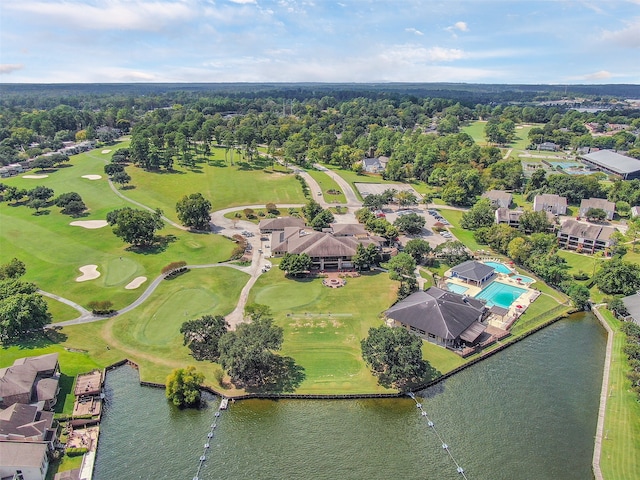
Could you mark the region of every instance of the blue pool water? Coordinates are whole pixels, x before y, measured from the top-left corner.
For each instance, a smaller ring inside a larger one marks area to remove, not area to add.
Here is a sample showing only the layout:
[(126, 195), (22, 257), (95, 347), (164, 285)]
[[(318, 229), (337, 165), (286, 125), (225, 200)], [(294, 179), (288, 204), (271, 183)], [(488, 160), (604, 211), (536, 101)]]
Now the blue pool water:
[(489, 261), (490, 262), (483, 262), (487, 265), (493, 268), (499, 273), (507, 274), (511, 274), (513, 272), (507, 266), (501, 263), (497, 262), (493, 262)]
[(449, 282), (447, 282), (447, 286), (449, 290), (450, 291), (459, 294), (463, 294), (468, 291), (468, 287), (466, 287), (456, 284)]
[(483, 289), (475, 298), (479, 299), (483, 299), (487, 301), (487, 306), (490, 307), (496, 305), (505, 308), (509, 308), (520, 295), (526, 292), (525, 289), (494, 281), (488, 286)]
[(528, 284), (534, 283), (536, 280), (533, 278), (527, 276), (516, 274), (515, 274), (512, 278), (517, 280), (523, 283)]

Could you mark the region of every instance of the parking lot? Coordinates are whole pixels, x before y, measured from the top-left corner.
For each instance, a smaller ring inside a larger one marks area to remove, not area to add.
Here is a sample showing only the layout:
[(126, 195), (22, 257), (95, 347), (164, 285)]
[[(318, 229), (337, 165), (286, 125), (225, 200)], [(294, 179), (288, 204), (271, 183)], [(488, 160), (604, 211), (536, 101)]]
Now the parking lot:
[(439, 234), (433, 231), (434, 225), (439, 222), (448, 227), (448, 222), (440, 214), (434, 210), (435, 215), (431, 214), (422, 207), (416, 207), (411, 208), (385, 208), (383, 211), (387, 220), (392, 223), (400, 216), (406, 215), (410, 213), (415, 213), (425, 218), (426, 223), (420, 235), (404, 235), (400, 236), (399, 240), (401, 244), (405, 244), (409, 240), (416, 238), (422, 238), (428, 242), (433, 249), (438, 245), (456, 238), (447, 230), (443, 231), (443, 234)]

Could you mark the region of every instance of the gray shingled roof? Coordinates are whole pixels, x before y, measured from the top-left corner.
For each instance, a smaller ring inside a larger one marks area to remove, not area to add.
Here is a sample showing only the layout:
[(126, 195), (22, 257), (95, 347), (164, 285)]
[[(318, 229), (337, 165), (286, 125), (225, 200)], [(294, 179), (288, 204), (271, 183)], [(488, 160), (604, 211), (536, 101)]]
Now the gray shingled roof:
[(28, 467), (39, 468), (46, 455), (47, 449), (47, 445), (43, 443), (23, 442), (2, 442), (2, 456), (0, 456), (0, 466), (16, 469), (24, 468)]
[(605, 199), (599, 198), (591, 198), (587, 199), (582, 199), (580, 206), (580, 211), (587, 210), (590, 208), (597, 208), (601, 209), (605, 211), (615, 212), (615, 203), (609, 201)]
[(301, 228), (305, 226), (305, 222), (301, 218), (288, 216), (289, 217), (281, 217), (268, 219), (264, 219), (259, 222), (259, 229), (262, 230), (266, 229), (273, 230), (281, 230), (287, 227), (294, 227)]
[(622, 300), (626, 308), (629, 313), (633, 318), (636, 323), (640, 324), (640, 292), (632, 295), (622, 298)]
[(414, 293), (397, 303), (385, 312), (386, 316), (403, 324), (411, 326), (444, 339), (451, 340), (457, 339), (481, 317), (485, 307), (484, 303), (478, 300), (455, 293), (442, 290), (436, 287), (432, 287), (425, 291), (419, 291)]
[(495, 269), (483, 263), (471, 260), (469, 260), (451, 268), (451, 272), (456, 272), (460, 277), (479, 282), (485, 279), (489, 274), (493, 273)]
[(607, 241), (616, 229), (612, 227), (593, 224), (589, 224), (570, 219), (563, 223), (560, 230), (560, 234), (565, 234), (569, 236), (574, 237), (596, 240)]
[(634, 158), (619, 154), (610, 150), (599, 150), (599, 151), (583, 155), (582, 158), (622, 175), (640, 171), (640, 160)]
[[(0, 398), (23, 394), (31, 392), (32, 387), (39, 372), (45, 372), (54, 370), (58, 360), (58, 354), (54, 353), (33, 357), (26, 357), (15, 360), (13, 365), (6, 368), (0, 369)], [(46, 396), (52, 387), (46, 383), (42, 387), (42, 392), (38, 391), (38, 396), (42, 395)]]

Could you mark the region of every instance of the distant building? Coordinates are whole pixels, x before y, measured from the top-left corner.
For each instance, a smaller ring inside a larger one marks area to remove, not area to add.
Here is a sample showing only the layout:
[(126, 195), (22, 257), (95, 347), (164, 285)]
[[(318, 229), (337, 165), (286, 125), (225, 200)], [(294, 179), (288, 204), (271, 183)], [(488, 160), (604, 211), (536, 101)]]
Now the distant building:
[(583, 162), (604, 172), (609, 174), (613, 174), (621, 177), (626, 180), (636, 179), (640, 179), (640, 160), (620, 154), (611, 150), (602, 150), (586, 154), (580, 156)]
[(382, 156), (374, 158), (364, 158), (362, 161), (362, 167), (365, 172), (372, 173), (376, 173), (380, 174), (384, 172), (386, 168), (389, 158), (385, 156)]
[(546, 211), (556, 215), (565, 215), (567, 208), (567, 199), (558, 195), (552, 194), (542, 194), (534, 196), (534, 203), (533, 207), (534, 211)]
[(59, 387), (59, 374), (58, 353), (16, 359), (12, 366), (0, 369), (0, 408), (6, 408), (16, 403), (27, 404), (36, 404), (39, 409), (49, 410), (55, 405)]
[(558, 242), (560, 247), (584, 253), (591, 254), (600, 251), (604, 251), (612, 245), (611, 235), (617, 230), (612, 227), (585, 223), (570, 219), (564, 222), (557, 234)]
[(611, 220), (613, 219), (615, 211), (615, 203), (609, 201), (605, 199), (597, 198), (592, 198), (588, 199), (582, 199), (579, 210), (579, 216), (585, 218), (589, 209), (602, 209), (606, 214), (606, 219)]
[(480, 337), (487, 327), (481, 323), (487, 312), (484, 302), (462, 295), (440, 289), (436, 287), (432, 287), (427, 290), (415, 292), (397, 303), (385, 312), (385, 316), (393, 321), (393, 326), (405, 328), (430, 342), (446, 347), (455, 347), (477, 343)]
[(640, 325), (640, 293), (637, 292), (629, 296), (622, 298), (623, 303), (628, 312), (628, 314), (625, 318), (626, 321), (632, 321)]
[(539, 144), (537, 148), (542, 151), (555, 151), (559, 150), (559, 146), (556, 144), (552, 142), (544, 142), (540, 144)]
[(499, 190), (491, 190), (484, 193), (481, 197), (488, 198), (490, 201), (492, 206), (499, 208), (509, 208), (512, 202), (512, 194), (505, 191)]

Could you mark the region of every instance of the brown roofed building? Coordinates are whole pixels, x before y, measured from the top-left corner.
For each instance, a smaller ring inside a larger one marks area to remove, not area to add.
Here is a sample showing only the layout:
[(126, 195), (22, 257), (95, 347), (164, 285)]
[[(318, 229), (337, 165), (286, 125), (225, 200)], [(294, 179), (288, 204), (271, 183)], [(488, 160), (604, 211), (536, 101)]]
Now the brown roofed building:
[(400, 326), (407, 329), (432, 343), (447, 347), (455, 347), (475, 344), (487, 327), (481, 323), (487, 311), (484, 302), (462, 295), (440, 289), (436, 287), (432, 287), (425, 291), (419, 291), (412, 294), (400, 301), (385, 312), (386, 317), (393, 320), (395, 326)]
[(520, 218), (525, 211), (519, 210), (511, 210), (507, 208), (501, 208), (496, 209), (494, 213), (495, 219), (495, 224), (506, 224), (514, 228), (518, 228), (520, 223)]
[(484, 193), (481, 197), (488, 198), (493, 206), (499, 208), (507, 208), (511, 205), (512, 201), (512, 194), (505, 191), (499, 190), (491, 190)]
[(562, 225), (557, 234), (558, 242), (560, 247), (578, 251), (582, 253), (594, 253), (598, 251), (604, 251), (612, 245), (611, 235), (617, 230), (613, 227), (598, 225), (571, 220), (567, 220)]
[(281, 217), (268, 219), (264, 219), (260, 221), (258, 227), (261, 234), (270, 233), (278, 231), (284, 231), (285, 228), (290, 227), (301, 228), (305, 226), (305, 223), (303, 219), (296, 217)]
[(2, 449), (2, 455), (0, 455), (0, 478), (4, 479), (39, 480), (45, 480), (49, 465), (48, 454), (48, 448), (46, 444), (38, 443), (2, 442), (0, 446)]
[(0, 408), (5, 408), (15, 403), (29, 404), (34, 403), (41, 409), (49, 410), (55, 405), (59, 387), (59, 373), (58, 354), (54, 353), (35, 357), (28, 357), (17, 359), (12, 366), (0, 369)]
[(0, 412), (0, 449), (2, 449), (2, 442), (12, 441), (13, 442), (32, 442), (47, 443), (52, 451), (56, 431), (53, 427), (53, 412), (45, 411), (39, 411), (36, 406), (20, 404), (16, 403), (5, 409)]

